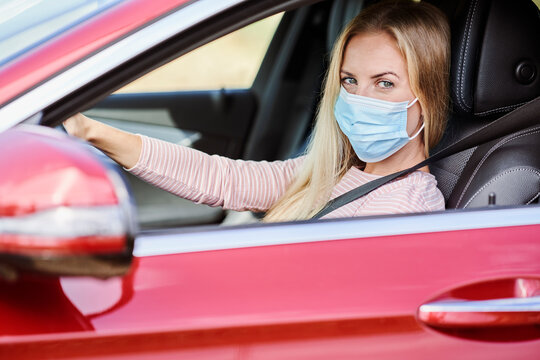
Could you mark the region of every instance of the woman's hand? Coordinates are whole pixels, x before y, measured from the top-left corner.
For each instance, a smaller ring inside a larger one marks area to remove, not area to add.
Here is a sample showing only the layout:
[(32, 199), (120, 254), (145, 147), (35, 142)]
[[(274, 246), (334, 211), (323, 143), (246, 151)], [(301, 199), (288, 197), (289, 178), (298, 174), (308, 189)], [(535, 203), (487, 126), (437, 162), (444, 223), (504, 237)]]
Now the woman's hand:
[(142, 145), (141, 138), (137, 135), (122, 131), (89, 118), (79, 113), (64, 121), (63, 125), (69, 134), (89, 142), (125, 168), (132, 168), (137, 162), (141, 153)]
[(63, 125), (66, 130), (68, 134), (79, 138), (84, 140), (88, 140), (87, 134), (88, 134), (91, 124), (95, 120), (90, 119), (79, 112), (78, 114), (74, 115), (63, 122)]

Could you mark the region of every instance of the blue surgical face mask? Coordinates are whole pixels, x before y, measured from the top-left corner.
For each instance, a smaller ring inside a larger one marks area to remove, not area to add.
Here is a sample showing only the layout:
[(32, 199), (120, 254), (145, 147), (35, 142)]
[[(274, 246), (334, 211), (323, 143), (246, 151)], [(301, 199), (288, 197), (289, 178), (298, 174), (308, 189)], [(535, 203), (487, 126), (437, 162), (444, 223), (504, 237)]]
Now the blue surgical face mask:
[(351, 94), (342, 87), (334, 109), (334, 113), (339, 126), (342, 131), (348, 138), (359, 159), (367, 163), (377, 162), (385, 159), (399, 150), (408, 142), (413, 139), (422, 131), (424, 125), (410, 138), (407, 132), (407, 109), (413, 105), (419, 99), (415, 98), (411, 103), (407, 101), (401, 102), (392, 102)]

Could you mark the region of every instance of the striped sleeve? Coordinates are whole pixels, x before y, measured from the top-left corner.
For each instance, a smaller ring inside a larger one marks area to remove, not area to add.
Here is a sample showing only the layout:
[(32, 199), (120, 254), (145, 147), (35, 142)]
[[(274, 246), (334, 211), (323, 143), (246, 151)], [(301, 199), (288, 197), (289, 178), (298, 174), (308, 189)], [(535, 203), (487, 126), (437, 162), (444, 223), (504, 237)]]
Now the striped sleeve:
[(253, 161), (235, 160), (215, 155), (209, 155), (197, 150), (140, 135), (142, 139), (142, 147), (140, 156), (136, 165), (128, 171), (153, 185), (186, 199), (211, 206), (222, 206), (226, 209), (241, 211), (245, 210), (260, 211), (266, 211), (281, 197), (293, 179), (303, 159), (302, 157), (290, 160), (269, 162), (265, 161)]

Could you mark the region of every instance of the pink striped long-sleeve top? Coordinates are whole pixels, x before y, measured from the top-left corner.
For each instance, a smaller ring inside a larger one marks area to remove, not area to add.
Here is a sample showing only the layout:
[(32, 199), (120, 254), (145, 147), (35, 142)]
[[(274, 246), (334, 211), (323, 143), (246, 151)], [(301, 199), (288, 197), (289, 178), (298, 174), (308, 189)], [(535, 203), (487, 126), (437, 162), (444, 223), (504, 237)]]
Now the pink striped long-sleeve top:
[[(127, 171), (160, 188), (187, 199), (212, 206), (222, 206), (226, 209), (241, 211), (245, 210), (266, 211), (281, 197), (291, 183), (303, 160), (302, 157), (284, 161), (253, 161), (235, 160), (215, 155), (209, 155), (193, 149), (144, 136), (142, 136), (142, 148), (140, 157), (136, 165)], [(444, 209), (444, 198), (439, 190), (434, 176), (426, 172), (416, 171), (403, 178), (385, 184), (366, 195), (328, 214), (322, 218), (352, 217), (357, 216), (435, 211)], [(331, 199), (381, 176), (366, 173), (352, 166), (332, 191)]]

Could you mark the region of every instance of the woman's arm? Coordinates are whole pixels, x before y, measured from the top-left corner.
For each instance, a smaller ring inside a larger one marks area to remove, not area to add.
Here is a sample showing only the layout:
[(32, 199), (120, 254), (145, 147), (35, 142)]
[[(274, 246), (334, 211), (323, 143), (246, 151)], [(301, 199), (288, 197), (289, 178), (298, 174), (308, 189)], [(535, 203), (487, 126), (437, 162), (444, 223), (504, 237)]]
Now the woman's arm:
[(78, 113), (63, 123), (69, 134), (90, 142), (133, 174), (156, 186), (186, 199), (212, 206), (222, 206), (226, 209), (242, 211), (243, 210), (266, 211), (282, 196), (293, 179), (303, 158), (275, 162), (234, 160), (221, 156), (211, 155), (186, 147), (147, 137), (128, 133), (93, 120)]
[(126, 168), (131, 168), (136, 164), (140, 156), (142, 145), (140, 137), (134, 134), (128, 133), (91, 119), (79, 113), (68, 119), (63, 124), (69, 134), (87, 141), (104, 152), (115, 161)]
[(241, 211), (245, 210), (266, 211), (282, 196), (292, 181), (304, 158), (273, 162), (234, 160), (222, 156), (206, 154), (200, 151), (160, 140), (142, 136), (142, 149), (140, 159), (134, 168), (128, 169), (131, 173), (154, 185), (179, 196), (196, 202), (212, 206), (222, 206), (226, 209)]

